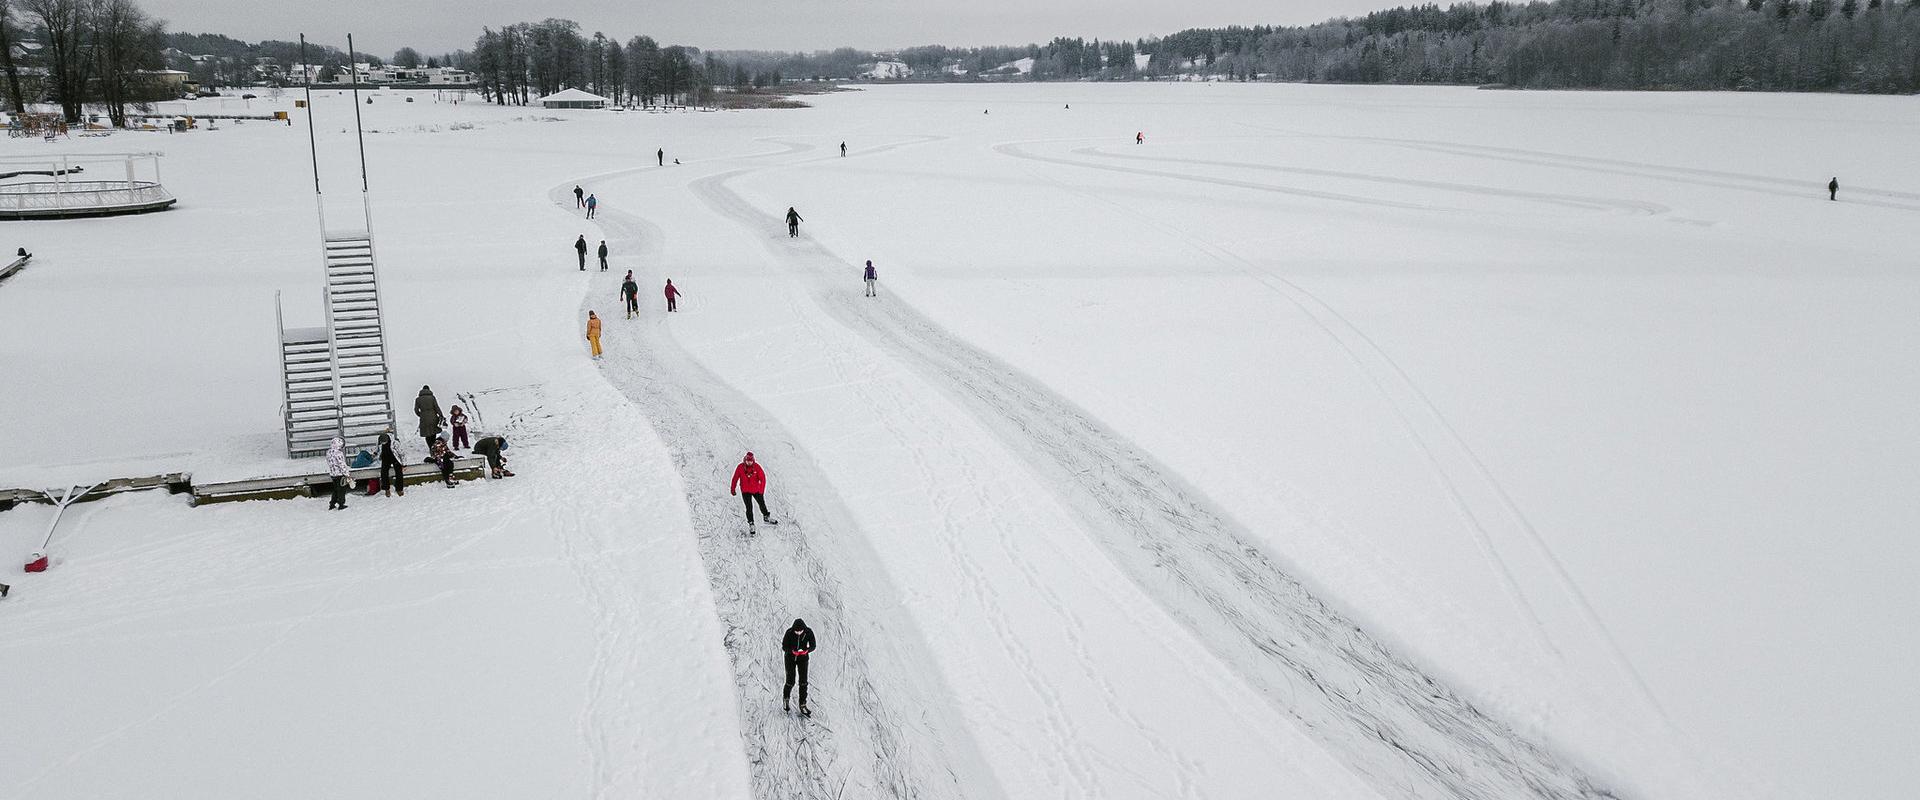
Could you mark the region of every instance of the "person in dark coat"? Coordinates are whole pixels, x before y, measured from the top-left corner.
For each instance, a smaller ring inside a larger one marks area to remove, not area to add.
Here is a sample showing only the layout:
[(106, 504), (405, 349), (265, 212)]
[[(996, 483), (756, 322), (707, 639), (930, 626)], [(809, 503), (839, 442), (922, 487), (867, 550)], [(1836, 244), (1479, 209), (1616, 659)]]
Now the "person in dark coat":
[(1830, 201), (1834, 201), (1837, 200), (1837, 192), (1839, 185), (1836, 176), (1831, 179), (1827, 187), (1830, 195)]
[(609, 266), (608, 262), (609, 250), (608, 246), (605, 240), (601, 240), (597, 252), (599, 263), (600, 271), (608, 271)]
[(783, 691), (783, 709), (792, 710), (789, 701), (797, 680), (799, 689), (799, 700), (800, 710), (803, 715), (811, 715), (807, 704), (808, 684), (807, 672), (809, 655), (817, 648), (814, 634), (801, 619), (796, 619), (782, 637), (782, 646), (786, 679)]
[(638, 287), (631, 270), (626, 275), (621, 285), (620, 292), (626, 307), (626, 319), (633, 319), (638, 313), (638, 306), (637, 297)]
[(664, 166), (664, 149), (662, 148), (657, 150), (656, 154), (659, 166)]
[(580, 271), (585, 271), (585, 258), (588, 250), (588, 246), (583, 233), (578, 238), (574, 246), (576, 250), (578, 258)]
[(796, 212), (798, 211), (791, 206), (786, 214), (786, 219), (789, 229), (789, 233), (790, 237), (797, 237), (798, 224), (804, 219)]
[(598, 203), (596, 195), (589, 194), (586, 199), (587, 219), (594, 219)]
[[(380, 486), (384, 495), (391, 496), (397, 491), (400, 496), (404, 496), (404, 482), (403, 463), (394, 451), (392, 432), (384, 432), (379, 435), (378, 446), (378, 456), (380, 464)], [(437, 437), (430, 437), (429, 443), (439, 441)]]
[(584, 192), (582, 188), (578, 185), (576, 185), (573, 190), (576, 197), (577, 207), (585, 208)]
[(445, 417), (439, 404), (428, 386), (423, 386), (414, 404), (414, 409), (419, 422), (419, 433), (429, 446), (445, 422)]
[(866, 297), (877, 297), (875, 286), (877, 281), (877, 271), (870, 259), (865, 264), (863, 276), (866, 287)]
[(492, 478), (512, 477), (514, 473), (507, 469), (504, 452), (508, 447), (508, 442), (504, 437), (496, 436), (489, 436), (476, 441), (473, 449), (475, 453), (484, 456), (487, 460)]
[(842, 157), (846, 157), (847, 153), (847, 145), (843, 140), (839, 147)]

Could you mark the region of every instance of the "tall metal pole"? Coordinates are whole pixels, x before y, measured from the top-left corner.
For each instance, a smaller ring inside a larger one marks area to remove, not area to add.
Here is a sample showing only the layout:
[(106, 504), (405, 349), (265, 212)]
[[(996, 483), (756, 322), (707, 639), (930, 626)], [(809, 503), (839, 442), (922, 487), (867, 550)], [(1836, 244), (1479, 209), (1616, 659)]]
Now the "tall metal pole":
[(305, 88), (306, 109), (308, 117), (309, 140), (316, 195), (321, 194), (320, 179), (317, 164), (317, 147), (315, 140), (313, 117), (314, 109), (311, 92), (311, 84), (313, 75), (307, 54), (305, 37), (303, 32), (300, 36), (300, 49), (303, 84)]
[(368, 192), (366, 164), (364, 146), (364, 137), (361, 125), (360, 97), (358, 90), (359, 84), (352, 35), (348, 34), (350, 68), (353, 79), (353, 91), (356, 126), (356, 133), (358, 141), (361, 172), (363, 183), (363, 193)]

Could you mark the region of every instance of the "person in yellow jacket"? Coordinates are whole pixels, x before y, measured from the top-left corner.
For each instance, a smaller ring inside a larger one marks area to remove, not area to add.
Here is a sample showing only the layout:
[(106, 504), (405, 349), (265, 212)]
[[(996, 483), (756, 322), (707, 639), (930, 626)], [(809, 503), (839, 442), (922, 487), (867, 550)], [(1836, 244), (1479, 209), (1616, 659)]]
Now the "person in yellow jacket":
[(601, 334), (601, 321), (593, 311), (589, 311), (589, 316), (586, 333), (586, 337), (591, 345), (592, 358), (596, 360), (600, 359), (602, 355), (602, 350), (600, 342)]

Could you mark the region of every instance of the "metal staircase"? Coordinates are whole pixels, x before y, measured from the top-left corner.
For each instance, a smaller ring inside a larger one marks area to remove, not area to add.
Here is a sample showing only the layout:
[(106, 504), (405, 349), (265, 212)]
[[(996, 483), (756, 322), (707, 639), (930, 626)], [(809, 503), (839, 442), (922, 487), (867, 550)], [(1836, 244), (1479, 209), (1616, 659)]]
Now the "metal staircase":
[(328, 235), (324, 242), (327, 287), (324, 296), (326, 326), (315, 328), (281, 328), (285, 424), (288, 453), (295, 458), (324, 453), (334, 435), (344, 438), (351, 449), (375, 443), (379, 434), (395, 425), (371, 236), (362, 233)]

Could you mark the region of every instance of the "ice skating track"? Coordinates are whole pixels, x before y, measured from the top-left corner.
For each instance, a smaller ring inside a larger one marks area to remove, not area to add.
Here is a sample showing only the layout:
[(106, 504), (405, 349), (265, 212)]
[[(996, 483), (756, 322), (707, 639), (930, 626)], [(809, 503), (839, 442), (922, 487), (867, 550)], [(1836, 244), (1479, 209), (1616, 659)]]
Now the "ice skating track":
[[(770, 260), (804, 283), (818, 306), (945, 390), (1035, 468), (1129, 577), (1275, 706), (1388, 798), (1609, 798), (1615, 796), (1558, 756), (1484, 714), (1319, 600), (1201, 494), (1072, 403), (948, 332), (891, 293), (877, 302), (860, 296), (847, 261), (809, 239), (784, 237), (777, 209), (757, 207), (728, 184), (765, 168), (792, 168), (823, 160), (810, 158), (735, 168), (692, 181), (692, 196), (763, 243)], [(671, 449), (684, 481), (741, 690), (742, 723), (759, 797), (994, 795), (942, 687), (907, 687), (919, 647), (898, 634), (901, 618), (863, 619), (846, 613), (842, 586), (871, 583), (880, 574), (858, 531), (806, 455), (764, 410), (689, 359), (654, 314), (647, 322), (610, 332), (634, 331), (633, 353), (605, 362), (609, 379), (647, 412)], [(835, 711), (832, 726), (786, 719), (774, 704), (782, 681), (773, 638), (796, 607), (817, 607), (809, 621), (844, 652), (832, 670), (816, 667), (816, 693)], [(806, 526), (744, 540), (736, 504), (716, 491), (740, 450), (755, 442), (780, 442), (781, 479), (798, 486), (777, 499)], [(624, 252), (657, 252), (662, 232), (639, 217), (608, 210), (598, 221)], [(1620, 206), (1583, 198), (1536, 198), (1590, 208)], [(787, 149), (752, 159), (801, 155), (811, 145), (780, 141)], [(887, 631), (890, 660), (876, 658), (870, 645)], [(563, 206), (574, 180), (553, 189), (552, 201)], [(1001, 145), (1001, 153), (1029, 158), (1014, 145)]]
[[(849, 515), (819, 471), (766, 411), (702, 367), (677, 344), (656, 305), (664, 274), (656, 274), (663, 231), (639, 217), (606, 208), (595, 219), (617, 252), (642, 255), (635, 277), (646, 287), (647, 315), (632, 325), (606, 313), (609, 357), (602, 364), (607, 379), (646, 414), (674, 460), (693, 519), (739, 693), (741, 727), (757, 798), (992, 798), (1000, 794), (936, 678), (931, 654), (916, 650), (922, 639), (898, 611), (885, 611), (883, 598), (896, 598)], [(811, 670), (812, 719), (789, 714), (779, 707), (784, 676), (778, 638), (794, 617), (804, 617), (822, 640)], [(739, 501), (722, 490), (741, 454), (753, 448), (776, 475), (768, 503), (781, 523), (748, 537)], [(562, 206), (571, 201), (571, 185), (555, 186), (549, 199)], [(595, 292), (582, 308), (608, 309), (617, 304)], [(849, 610), (849, 591), (877, 602)], [(592, 177), (602, 180), (641, 169)]]

